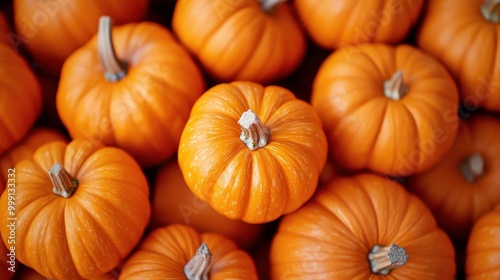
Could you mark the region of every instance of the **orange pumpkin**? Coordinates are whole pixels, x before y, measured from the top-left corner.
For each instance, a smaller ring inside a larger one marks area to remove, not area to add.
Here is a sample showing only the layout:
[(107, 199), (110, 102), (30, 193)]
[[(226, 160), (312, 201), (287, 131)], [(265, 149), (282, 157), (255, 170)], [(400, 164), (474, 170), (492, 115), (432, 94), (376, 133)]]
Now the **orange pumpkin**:
[(476, 115), (470, 119), (461, 123), (456, 141), (453, 147), (443, 160), (430, 170), (411, 178), (409, 186), (411, 191), (418, 195), (429, 207), (433, 212), (438, 222), (450, 235), (453, 239), (461, 241), (467, 240), (470, 230), (476, 221), (500, 202), (500, 193), (498, 189), (500, 182), (500, 137), (498, 133), (500, 129), (500, 121), (495, 117), (487, 115)]
[(13, 42), (17, 45), (26, 46), (29, 52), (41, 66), (53, 75), (58, 76), (65, 59), (94, 36), (98, 29), (98, 20), (101, 15), (108, 15), (114, 18), (117, 25), (140, 21), (146, 12), (149, 5), (149, 0), (131, 0), (124, 2), (120, 0), (89, 0), (81, 1), (59, 0), (14, 0), (13, 4), (14, 16), (14, 24), (18, 34)]
[(149, 234), (125, 263), (119, 279), (137, 280), (150, 279), (184, 279), (193, 280), (204, 279), (217, 280), (222, 279), (249, 280), (258, 279), (252, 258), (245, 251), (238, 249), (234, 242), (219, 234), (207, 233), (201, 234), (189, 226), (183, 225), (173, 225), (159, 228)]
[(198, 59), (209, 74), (217, 80), (223, 82), (230, 82), (240, 80), (245, 80), (263, 83), (268, 83), (287, 76), (297, 68), (303, 59), (306, 48), (306, 40), (300, 25), (294, 16), (293, 9), (290, 4), (283, 0), (178, 0), (173, 14), (172, 27), (180, 40)]
[(406, 37), (419, 18), (423, 6), (424, 0), (388, 0), (366, 1), (339, 0), (335, 1), (301, 0), (295, 0), (294, 4), (301, 21), (314, 42), (324, 48), (329, 49), (336, 49), (348, 45), (357, 45), (367, 43), (389, 43), (393, 44), (402, 42)]
[(158, 24), (148, 22), (134, 23), (112, 28), (110, 17), (102, 16), (98, 35), (83, 47), (71, 55), (65, 63), (62, 71), (56, 99), (56, 106), (62, 121), (73, 138), (88, 138), (106, 145), (120, 147), (129, 153), (143, 166), (155, 165), (169, 158), (177, 149), (182, 131), (187, 120), (192, 106), (196, 100), (204, 92), (204, 81), (200, 71), (185, 49), (176, 41), (168, 30)]
[(480, 218), (475, 224), (473, 228), (467, 244), (466, 269), (467, 280), (494, 279), (500, 279), (500, 203), (495, 208)]
[(283, 217), (272, 242), (270, 255), (272, 279), (413, 279), (434, 279), (453, 280), (455, 273), (455, 259), (454, 247), (448, 236), (438, 227), (432, 214), (422, 201), (415, 196), (408, 193), (401, 185), (377, 175), (369, 174), (362, 174), (351, 177), (338, 177), (319, 190), (307, 204), (297, 211)]
[(264, 86), (251, 82), (234, 82), (227, 84), (220, 84), (208, 90), (196, 102), (183, 132), (178, 153), (179, 164), (187, 184), (193, 193), (203, 201), (207, 201), (213, 209), (231, 219), (236, 219), (251, 223), (265, 223), (276, 219), (282, 215), (296, 210), (310, 198), (316, 189), (319, 176), (326, 162), (327, 144), (320, 119), (309, 104), (296, 98), (293, 93), (279, 86)]
[(496, 0), (435, 0), (429, 1), (417, 35), (417, 46), (441, 61), (449, 70), (457, 82), (460, 89), (461, 99), (471, 112), (479, 107), (494, 111), (500, 112), (500, 44), (496, 41), (500, 34), (500, 1)]
[(42, 105), (42, 98), (41, 89), (34, 73), (21, 55), (16, 53), (11, 47), (5, 44), (0, 44), (0, 143), (0, 155), (8, 149), (16, 142), (23, 138), (33, 125), (35, 121), (41, 113)]
[(214, 209), (194, 195), (188, 187), (178, 164), (177, 160), (172, 160), (161, 167), (158, 173), (153, 190), (152, 211), (152, 220), (153, 228), (165, 226), (172, 224), (185, 224), (190, 226), (201, 232), (208, 232), (221, 234), (236, 242), (240, 247), (249, 248), (259, 237), (263, 229), (263, 225), (249, 224), (241, 221), (229, 219), (215, 211)]
[(0, 43), (5, 43), (9, 45), (10, 45), (9, 32), (10, 34), (10, 26), (6, 17), (4, 13), (0, 10)]
[(444, 67), (432, 57), (409, 45), (390, 46), (383, 44), (368, 44), (358, 47), (347, 47), (340, 49), (329, 56), (321, 66), (314, 81), (311, 102), (323, 121), (332, 157), (341, 167), (353, 170), (369, 169), (377, 172), (394, 176), (405, 176), (418, 172), (423, 172), (439, 162), (443, 156), (452, 147), (457, 131), (454, 123), (458, 118), (458, 93), (455, 83)]
[[(14, 217), (16, 259), (46, 277), (57, 280), (62, 279), (86, 279), (99, 277), (115, 268), (122, 259), (126, 257), (139, 242), (150, 217), (149, 190), (146, 178), (140, 167), (132, 157), (120, 149), (112, 147), (104, 147), (85, 140), (74, 140), (68, 144), (61, 142), (52, 142), (44, 145), (35, 152), (33, 159), (20, 162), (15, 166), (15, 183), (10, 182), (0, 199), (0, 222), (5, 225), (13, 222), (10, 218)], [(7, 232), (2, 232), (3, 241), (7, 244), (12, 235)], [(11, 196), (15, 196), (15, 210), (11, 206)]]

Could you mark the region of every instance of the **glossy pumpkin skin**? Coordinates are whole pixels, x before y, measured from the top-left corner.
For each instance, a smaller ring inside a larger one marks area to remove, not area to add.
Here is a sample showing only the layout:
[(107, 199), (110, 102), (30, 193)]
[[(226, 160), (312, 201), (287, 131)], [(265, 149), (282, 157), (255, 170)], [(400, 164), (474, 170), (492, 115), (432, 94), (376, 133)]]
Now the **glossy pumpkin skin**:
[(16, 142), (23, 138), (30, 129), (41, 112), (42, 106), (42, 95), (40, 86), (34, 73), (22, 56), (18, 54), (9, 46), (5, 44), (0, 44), (0, 143), (0, 155), (8, 149)]
[[(187, 184), (193, 193), (203, 201), (207, 201), (213, 209), (231, 219), (242, 220), (249, 223), (265, 223), (276, 219), (282, 215), (296, 210), (311, 197), (316, 188), (319, 176), (326, 162), (327, 144), (320, 119), (310, 105), (296, 98), (293, 93), (284, 88), (276, 86), (264, 86), (250, 82), (235, 82), (227, 84), (220, 84), (206, 91), (195, 104), (182, 135), (178, 153), (179, 164)], [(264, 147), (251, 151), (239, 138), (242, 131), (238, 121), (242, 114), (251, 108), (270, 131), (270, 142)]]
[(438, 0), (428, 2), (417, 37), (417, 43), (420, 48), (437, 58), (445, 65), (456, 80), (460, 89), (461, 99), (472, 111), (480, 107), (500, 113), (500, 44), (497, 43), (497, 39), (500, 35), (500, 24), (488, 21), (481, 12), (480, 8), (487, 0)]
[[(458, 92), (454, 82), (443, 66), (430, 56), (409, 45), (400, 45), (395, 47), (383, 44), (368, 44), (358, 47), (346, 47), (335, 52), (327, 58), (321, 66), (314, 81), (311, 102), (323, 121), (326, 134), (328, 138), (331, 156), (342, 168), (353, 170), (361, 170), (366, 169), (394, 176), (405, 176), (426, 170), (435, 165), (452, 146), (457, 132), (455, 123), (457, 122)], [(403, 83), (408, 87), (408, 91), (401, 99), (397, 100), (386, 97), (384, 91), (384, 81), (390, 79), (398, 70), (402, 71)]]
[(467, 279), (471, 280), (486, 279), (496, 279), (500, 278), (500, 252), (500, 204), (479, 219), (475, 224), (473, 228), (467, 244), (466, 271)]
[(173, 155), (177, 149), (182, 131), (187, 120), (192, 106), (198, 97), (203, 93), (205, 85), (201, 72), (188, 53), (173, 37), (167, 29), (155, 23), (144, 22), (136, 24), (130, 24), (113, 28), (112, 33), (114, 46), (118, 59), (128, 63), (128, 71), (123, 79), (117, 82), (107, 82), (102, 71), (97, 48), (96, 37), (69, 57), (63, 68), (56, 98), (57, 109), (62, 121), (68, 130), (72, 138), (89, 138), (109, 146), (116, 146), (128, 152), (143, 166), (155, 165)]
[[(478, 115), (461, 123), (456, 141), (453, 147), (443, 160), (430, 170), (426, 172), (413, 177), (409, 183), (410, 190), (420, 197), (428, 206), (434, 214), (441, 227), (446, 230), (453, 239), (466, 241), (473, 225), (480, 217), (495, 207), (500, 201), (500, 193), (497, 188), (500, 183), (500, 149), (499, 140), (500, 122), (496, 117), (487, 115)], [(466, 157), (478, 152), (484, 158), (484, 175), (473, 182), (468, 182), (461, 172), (461, 163)]]
[[(172, 22), (172, 28), (180, 40), (198, 59), (209, 74), (219, 82), (230, 82), (240, 80), (252, 81), (265, 84), (287, 76), (297, 68), (305, 55), (306, 45), (306, 39), (298, 21), (295, 17), (292, 6), (286, 2), (275, 7), (273, 12), (265, 12), (258, 1), (254, 0), (178, 0), (174, 12)], [(199, 13), (194, 11), (204, 11)]]
[(406, 37), (411, 29), (416, 23), (421, 13), (424, 1), (422, 0), (392, 0), (358, 1), (342, 0), (332, 1), (310, 0), (295, 0), (294, 5), (300, 18), (308, 33), (317, 45), (327, 49), (335, 49), (349, 45), (358, 45), (366, 43), (385, 43), (394, 44), (402, 42)]
[[(150, 217), (149, 192), (147, 181), (141, 169), (131, 156), (117, 148), (100, 146), (85, 140), (74, 140), (68, 144), (61, 142), (52, 142), (41, 147), (35, 152), (33, 159), (24, 161), (16, 165), (16, 259), (46, 277), (52, 279), (85, 279), (98, 277), (112, 270), (121, 260), (127, 256), (140, 240)], [(53, 185), (49, 177), (48, 170), (56, 163), (61, 163), (70, 174), (78, 180), (78, 187), (71, 197), (65, 198), (53, 193)], [(8, 225), (7, 196), (8, 190), (0, 197), (1, 222)], [(3, 242), (7, 242), (9, 236), (2, 231)]]
[(58, 76), (65, 59), (89, 40), (96, 34), (98, 27), (98, 20), (101, 15), (107, 15), (113, 18), (116, 25), (120, 25), (141, 20), (145, 14), (149, 5), (149, 0), (132, 0), (125, 2), (118, 0), (88, 0), (84, 1), (58, 0), (41, 1), (37, 0), (15, 0), (13, 4), (14, 16), (14, 23), (19, 37), (15, 43), (26, 47), (30, 53), (41, 66), (53, 75)]
[[(400, 185), (378, 175), (368, 174), (361, 174), (351, 177), (338, 177), (319, 190), (310, 201), (299, 210), (284, 217), (273, 239), (270, 255), (272, 279), (442, 279), (453, 280), (455, 273), (455, 255), (453, 245), (448, 236), (437, 225), (431, 213), (422, 201), (415, 196), (410, 194)], [(386, 246), (393, 243), (404, 248), (408, 256), (406, 264), (394, 269), (386, 276), (372, 274), (367, 256), (374, 245)]]
[(202, 201), (191, 192), (184, 179), (176, 158), (162, 166), (157, 175), (153, 190), (152, 211), (152, 220), (153, 228), (156, 228), (173, 224), (185, 224), (194, 228), (200, 232), (208, 232), (221, 234), (236, 242), (239, 247), (248, 248), (258, 239), (261, 234), (264, 226), (256, 224), (249, 224), (241, 221), (229, 219), (219, 213), (206, 203)]
[(119, 279), (127, 279), (131, 280), (136, 279), (186, 279), (183, 270), (184, 266), (194, 255), (202, 242), (207, 244), (212, 254), (212, 265), (209, 276), (211, 280), (227, 279), (256, 280), (257, 276), (254, 263), (251, 257), (244, 251), (239, 249), (234, 242), (221, 235), (212, 233), (200, 233), (186, 225), (170, 225), (170, 226), (158, 228), (150, 233), (141, 243), (137, 249), (125, 263)]

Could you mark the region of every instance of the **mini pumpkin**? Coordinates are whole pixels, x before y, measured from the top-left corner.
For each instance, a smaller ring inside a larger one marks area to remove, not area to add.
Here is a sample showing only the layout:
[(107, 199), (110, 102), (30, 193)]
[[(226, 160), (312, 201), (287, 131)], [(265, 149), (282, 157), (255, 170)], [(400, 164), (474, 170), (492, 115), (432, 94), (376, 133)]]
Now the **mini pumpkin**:
[(500, 193), (497, 188), (500, 183), (500, 137), (498, 133), (500, 129), (500, 120), (493, 116), (481, 114), (482, 115), (474, 115), (471, 119), (461, 122), (457, 138), (451, 151), (432, 169), (424, 173), (412, 177), (409, 184), (410, 190), (420, 197), (428, 206), (434, 214), (441, 227), (446, 230), (452, 238), (458, 241), (466, 241), (473, 225), (480, 217), (492, 209), (496, 204), (500, 203)]
[(251, 82), (240, 81), (227, 84), (220, 84), (211, 88), (197, 100), (182, 134), (178, 154), (179, 164), (187, 184), (193, 193), (203, 201), (208, 202), (213, 209), (231, 219), (236, 219), (251, 223), (263, 223), (272, 221), (282, 215), (296, 210), (310, 198), (316, 189), (319, 176), (326, 162), (327, 144), (321, 121), (312, 107), (304, 101), (297, 99), (292, 92), (278, 86), (264, 86)]
[(199, 233), (194, 229), (186, 225), (171, 225), (154, 230), (148, 235), (126, 262), (120, 275), (120, 279), (136, 280), (149, 279), (184, 279), (193, 280), (208, 279), (213, 280), (226, 279), (257, 280), (257, 276), (254, 263), (249, 254), (238, 248), (234, 242), (219, 234), (207, 233)]
[(439, 162), (450, 149), (455, 139), (457, 130), (454, 124), (458, 118), (458, 93), (455, 83), (445, 68), (437, 60), (414, 47), (409, 45), (366, 44), (358, 47), (346, 47), (332, 53), (322, 64), (314, 81), (311, 103), (319, 114), (323, 122), (332, 158), (342, 167), (349, 170), (361, 170), (366, 169), (393, 176), (406, 176), (427, 170)]
[(337, 177), (319, 190), (310, 201), (298, 210), (283, 217), (271, 245), (270, 259), (272, 279), (386, 279), (440, 279), (453, 280), (455, 275), (455, 256), (453, 244), (445, 232), (438, 227), (432, 214), (420, 199), (410, 194), (399, 184), (377, 175), (369, 174), (360, 174), (352, 177)]
[(500, 35), (500, 0), (441, 0), (439, 1), (429, 1), (423, 16), (417, 35), (417, 41), (419, 48), (434, 56), (446, 66), (457, 82), (460, 89), (461, 99), (468, 108), (474, 111), (479, 107), (500, 113), (500, 46), (496, 40)]
[[(37, 150), (32, 159), (19, 162), (15, 168), (15, 188), (7, 187), (0, 199), (0, 221), (7, 226), (10, 218), (15, 217), (16, 258), (22, 263), (34, 269), (43, 276), (52, 279), (86, 279), (98, 277), (113, 270), (132, 250), (139, 243), (150, 216), (149, 190), (146, 178), (142, 170), (133, 158), (121, 149), (94, 144), (87, 140), (74, 140), (68, 144), (61, 142), (52, 142), (44, 145)], [(11, 188), (15, 195), (15, 212), (9, 207)], [(9, 233), (1, 231), (4, 243), (8, 243)]]
[(407, 36), (410, 31), (416, 24), (420, 16), (424, 1), (422, 0), (395, 0), (357, 1), (346, 0), (328, 1), (306, 0), (295, 0), (294, 4), (301, 21), (314, 41), (323, 48), (334, 49), (349, 45), (358, 45), (366, 43), (387, 43), (394, 44), (402, 42)]
[(230, 82), (240, 80), (245, 80), (263, 83), (269, 83), (287, 76), (297, 68), (305, 55), (306, 45), (306, 39), (298, 21), (294, 16), (293, 7), (284, 0), (177, 0), (172, 21), (172, 28), (180, 40), (198, 59), (209, 74), (219, 82)]
[(187, 52), (165, 27), (151, 22), (133, 23), (112, 28), (111, 17), (103, 16), (100, 20), (99, 32), (91, 41), (71, 55), (64, 64), (56, 97), (56, 104), (61, 120), (68, 130), (72, 138), (87, 138), (107, 145), (121, 148), (130, 154), (143, 166), (152, 166), (165, 160), (176, 152), (182, 131), (187, 120), (192, 106), (196, 100), (204, 92), (204, 80), (197, 66)]

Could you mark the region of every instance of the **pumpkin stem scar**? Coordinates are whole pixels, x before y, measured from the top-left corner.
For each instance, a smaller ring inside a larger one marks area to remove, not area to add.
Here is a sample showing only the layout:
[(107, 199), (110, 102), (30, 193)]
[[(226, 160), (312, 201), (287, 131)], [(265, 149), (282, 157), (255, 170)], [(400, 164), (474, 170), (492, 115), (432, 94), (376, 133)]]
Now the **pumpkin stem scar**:
[(500, 0), (485, 0), (483, 4), (480, 8), (481, 11), (485, 19), (491, 22), (496, 23), (500, 23)]
[(188, 280), (209, 280), (209, 272), (211, 268), (212, 262), (212, 254), (209, 249), (206, 243), (202, 243), (195, 254), (184, 267), (184, 273)]
[(461, 169), (462, 174), (469, 183), (473, 183), (477, 180), (483, 175), (484, 171), (484, 160), (482, 156), (478, 153), (476, 153), (471, 155), (464, 160), (462, 162), (460, 167)]
[(269, 142), (270, 137), (270, 133), (269, 129), (265, 126), (256, 114), (250, 109), (248, 111), (244, 112), (238, 122), (240, 124), (242, 131), (240, 135), (240, 140), (244, 142), (250, 150), (255, 150), (259, 148), (265, 147)]
[(408, 92), (408, 88), (403, 82), (403, 74), (401, 70), (398, 70), (398, 71), (394, 73), (392, 77), (384, 82), (384, 95), (388, 98), (395, 100), (399, 100), (403, 98), (406, 93)]
[(288, 0), (259, 0), (263, 10), (268, 13), (272, 13), (277, 6), (282, 3), (286, 2)]
[(392, 270), (404, 265), (405, 265), (408, 259), (405, 249), (400, 247), (395, 244), (391, 244), (393, 245), (383, 247), (376, 244), (368, 255), (369, 260), (372, 273), (377, 274), (385, 275), (389, 274)]
[(74, 192), (78, 186), (78, 180), (69, 174), (69, 173), (60, 163), (56, 163), (49, 169), (49, 176), (52, 182), (53, 186), (53, 193), (62, 197), (67, 198), (71, 197)]
[(101, 64), (106, 80), (110, 82), (115, 82), (121, 79), (126, 75), (126, 71), (124, 66), (120, 62), (117, 57), (112, 40), (112, 19), (108, 16), (101, 16), (99, 20), (99, 25), (98, 29), (97, 42), (98, 52)]

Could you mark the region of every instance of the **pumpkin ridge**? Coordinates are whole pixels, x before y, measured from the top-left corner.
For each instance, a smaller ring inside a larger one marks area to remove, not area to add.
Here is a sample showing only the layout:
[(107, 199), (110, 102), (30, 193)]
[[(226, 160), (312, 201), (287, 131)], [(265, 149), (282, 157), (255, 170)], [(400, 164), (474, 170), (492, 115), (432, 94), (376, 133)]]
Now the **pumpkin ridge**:
[[(384, 105), (384, 110), (377, 129), (375, 135), (377, 135), (377, 137), (374, 137), (370, 147), (367, 154), (370, 155), (367, 160), (368, 160), (368, 163), (375, 162), (374, 155), (375, 148), (377, 144), (380, 139), (379, 135), (380, 135), (383, 128), (384, 128), (384, 124), (388, 118), (386, 116), (389, 109), (389, 105), (390, 107), (392, 105), (388, 102), (382, 102)], [(374, 102), (377, 100), (371, 100)]]
[[(360, 190), (370, 203), (369, 202), (369, 206), (372, 210), (374, 215), (375, 223), (376, 228), (372, 231), (375, 235), (375, 241), (376, 239), (378, 243), (380, 239), (380, 237), (379, 220), (377, 208), (374, 203), (373, 199), (366, 187), (363, 183), (359, 177), (353, 177), (354, 181), (355, 182), (357, 186), (356, 187)], [(370, 246), (374, 246), (371, 243)]]
[[(409, 208), (412, 203), (410, 202), (415, 199), (419, 200), (419, 205), (418, 207), (422, 209), (421, 205), (422, 206), (426, 206), (421, 200), (414, 196), (410, 194), (410, 196), (408, 199), (408, 203), (403, 204), (406, 206), (404, 218), (400, 221), (400, 226), (394, 239), (397, 240), (402, 240), (398, 243), (404, 243), (408, 247), (413, 243), (418, 241), (439, 230), (437, 226), (432, 229), (428, 232), (420, 234), (418, 238), (414, 237), (408, 241), (404, 238), (408, 232), (402, 230), (401, 227), (403, 223), (407, 218), (409, 214)], [(413, 226), (407, 226), (407, 231), (412, 229), (418, 226), (421, 222), (429, 213), (427, 210), (425, 213), (426, 215), (422, 214), (417, 217), (413, 222)]]
[[(405, 104), (402, 106), (408, 114), (410, 120), (411, 118), (415, 133), (416, 135), (416, 139), (414, 139), (419, 141), (414, 141), (413, 146), (413, 150), (417, 150), (418, 152), (418, 160), (417, 165), (420, 165), (420, 163), (422, 160), (422, 154), (419, 150), (418, 146), (416, 146), (416, 143), (419, 143), (421, 135), (419, 125), (418, 127), (418, 123), (414, 115), (414, 111), (410, 109), (411, 107), (407, 106), (407, 104)], [(415, 169), (417, 167), (411, 167)], [(412, 173), (415, 171), (413, 170), (411, 173)]]

